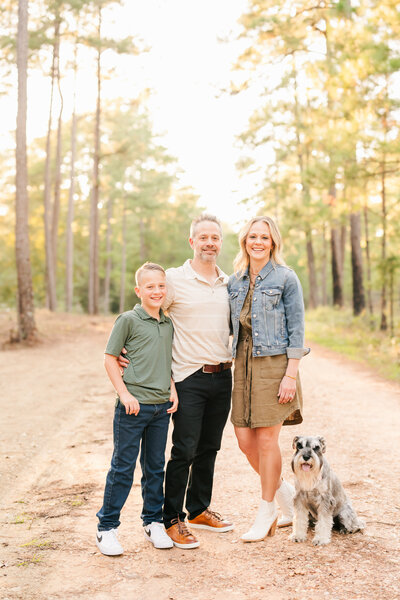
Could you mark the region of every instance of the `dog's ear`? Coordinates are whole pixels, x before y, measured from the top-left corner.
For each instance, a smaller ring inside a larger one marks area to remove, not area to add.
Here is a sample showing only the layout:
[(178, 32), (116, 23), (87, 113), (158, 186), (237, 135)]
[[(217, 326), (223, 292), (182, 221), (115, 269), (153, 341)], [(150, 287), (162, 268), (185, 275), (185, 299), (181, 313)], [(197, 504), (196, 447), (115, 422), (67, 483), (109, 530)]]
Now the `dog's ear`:
[(297, 440), (298, 441), (300, 436), (295, 436), (292, 443), (292, 448), (295, 449), (296, 449)]
[(325, 453), (326, 449), (326, 443), (324, 437), (318, 437), (318, 438), (320, 445), (322, 454), (323, 453)]

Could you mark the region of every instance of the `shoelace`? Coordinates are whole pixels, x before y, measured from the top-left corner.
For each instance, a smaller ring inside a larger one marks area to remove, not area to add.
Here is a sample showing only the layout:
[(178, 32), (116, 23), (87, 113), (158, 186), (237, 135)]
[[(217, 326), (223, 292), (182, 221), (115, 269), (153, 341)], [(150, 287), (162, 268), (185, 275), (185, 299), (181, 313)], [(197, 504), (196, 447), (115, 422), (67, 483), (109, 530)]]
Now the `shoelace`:
[(218, 521), (222, 522), (223, 520), (222, 516), (220, 514), (209, 509), (207, 509), (206, 508), (205, 513), (214, 518)]
[[(192, 535), (187, 526), (186, 522), (185, 522), (178, 519), (175, 521), (176, 522), (178, 526), (178, 530), (180, 534), (186, 537)], [(173, 520), (172, 523), (174, 523), (174, 522)]]

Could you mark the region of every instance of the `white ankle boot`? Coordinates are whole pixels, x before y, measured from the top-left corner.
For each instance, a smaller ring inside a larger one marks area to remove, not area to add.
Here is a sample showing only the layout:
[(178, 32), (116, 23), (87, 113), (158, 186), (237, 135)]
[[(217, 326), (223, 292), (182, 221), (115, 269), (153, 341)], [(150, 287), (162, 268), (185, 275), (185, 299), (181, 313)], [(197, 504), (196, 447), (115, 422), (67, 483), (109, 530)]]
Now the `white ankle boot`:
[(241, 536), (241, 539), (245, 542), (251, 542), (262, 541), (265, 537), (274, 535), (276, 530), (278, 513), (276, 508), (275, 501), (269, 502), (261, 499), (258, 511), (255, 521), (249, 531)]
[(295, 488), (291, 484), (284, 480), (283, 479), (280, 486), (277, 490), (275, 495), (275, 499), (277, 502), (282, 513), (282, 516), (278, 520), (277, 527), (285, 527), (293, 524), (293, 520), (294, 508), (293, 503), (293, 499), (295, 495)]

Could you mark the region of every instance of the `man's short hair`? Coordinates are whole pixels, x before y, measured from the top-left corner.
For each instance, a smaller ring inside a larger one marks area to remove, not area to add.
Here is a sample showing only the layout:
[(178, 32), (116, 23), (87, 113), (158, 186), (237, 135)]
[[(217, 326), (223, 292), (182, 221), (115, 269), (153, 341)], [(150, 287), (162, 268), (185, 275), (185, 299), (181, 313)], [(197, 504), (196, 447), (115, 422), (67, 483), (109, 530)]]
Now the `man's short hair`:
[(136, 271), (135, 275), (136, 287), (140, 286), (141, 282), (141, 278), (142, 274), (146, 271), (159, 271), (166, 275), (165, 272), (164, 268), (158, 264), (150, 262), (146, 262)]
[(222, 227), (220, 222), (216, 216), (206, 213), (202, 213), (202, 214), (195, 218), (192, 222), (190, 228), (190, 238), (193, 239), (196, 233), (197, 226), (201, 223), (205, 221), (213, 222), (217, 224), (220, 230), (221, 236), (222, 238)]

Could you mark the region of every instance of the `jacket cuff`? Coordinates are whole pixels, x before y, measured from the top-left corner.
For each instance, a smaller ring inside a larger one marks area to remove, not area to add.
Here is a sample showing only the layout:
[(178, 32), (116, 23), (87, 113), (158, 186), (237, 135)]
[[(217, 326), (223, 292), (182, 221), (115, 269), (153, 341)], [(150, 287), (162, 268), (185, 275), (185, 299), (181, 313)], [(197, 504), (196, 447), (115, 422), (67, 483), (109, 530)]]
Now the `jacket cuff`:
[(288, 359), (292, 358), (295, 359), (300, 359), (304, 356), (310, 353), (311, 349), (309, 348), (287, 348), (286, 352), (287, 354)]

